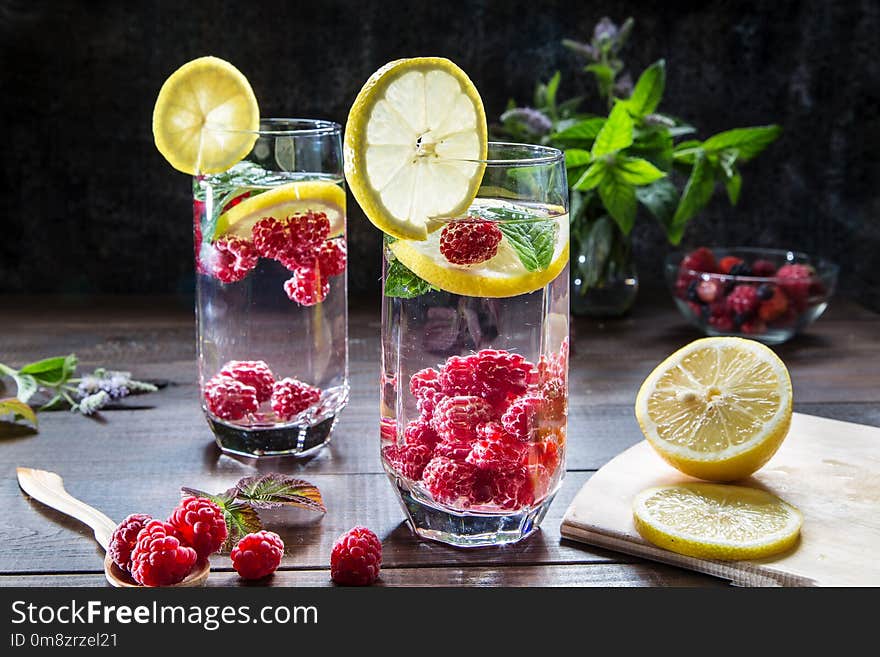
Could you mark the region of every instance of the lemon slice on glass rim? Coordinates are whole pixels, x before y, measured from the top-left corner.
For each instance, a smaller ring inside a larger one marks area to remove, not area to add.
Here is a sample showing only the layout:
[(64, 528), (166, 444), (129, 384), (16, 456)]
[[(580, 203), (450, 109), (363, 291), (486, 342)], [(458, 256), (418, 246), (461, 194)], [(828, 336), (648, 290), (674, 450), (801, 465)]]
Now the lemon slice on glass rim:
[(420, 57), (393, 61), (376, 71), (367, 81), (356, 98), (349, 113), (344, 140), (345, 175), (351, 191), (370, 221), (385, 233), (399, 239), (424, 240), (428, 237), (428, 225), (432, 217), (455, 217), (465, 212), (477, 194), (485, 167), (488, 145), (486, 117), (481, 98), (468, 76), (450, 60), (436, 57)]
[[(230, 63), (208, 55), (186, 63), (169, 76), (160, 89), (153, 113), (152, 126), (156, 147), (175, 169), (191, 175), (225, 171), (248, 154), (256, 141), (259, 124), (259, 110), (255, 95), (246, 77)], [(218, 128), (223, 132), (205, 130), (207, 126)]]

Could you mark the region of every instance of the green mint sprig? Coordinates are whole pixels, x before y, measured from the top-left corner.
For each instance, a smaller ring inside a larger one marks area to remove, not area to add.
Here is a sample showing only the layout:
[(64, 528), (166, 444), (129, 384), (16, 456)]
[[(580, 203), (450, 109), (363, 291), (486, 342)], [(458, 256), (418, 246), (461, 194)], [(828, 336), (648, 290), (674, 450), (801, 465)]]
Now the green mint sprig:
[(414, 298), (438, 289), (418, 276), (398, 260), (394, 259), (389, 263), (385, 278), (384, 295), (388, 297), (407, 298)]
[(555, 249), (558, 226), (555, 221), (536, 219), (534, 215), (509, 207), (479, 207), (471, 209), (471, 213), (484, 219), (494, 221), (517, 255), (524, 268), (529, 272), (544, 271), (551, 263)]

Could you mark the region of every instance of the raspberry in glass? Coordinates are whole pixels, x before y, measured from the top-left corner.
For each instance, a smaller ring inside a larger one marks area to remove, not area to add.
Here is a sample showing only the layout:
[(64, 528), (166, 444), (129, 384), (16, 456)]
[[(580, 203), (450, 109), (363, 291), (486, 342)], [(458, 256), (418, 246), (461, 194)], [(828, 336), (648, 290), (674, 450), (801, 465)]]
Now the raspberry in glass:
[(255, 389), (258, 402), (262, 402), (270, 399), (275, 381), (273, 373), (265, 361), (260, 360), (252, 361), (242, 361), (234, 360), (226, 363), (220, 370), (220, 375), (227, 376), (247, 385), (251, 386)]
[(330, 224), (325, 213), (309, 211), (308, 212), (291, 216), (287, 220), (287, 229), (289, 233), (289, 242), (292, 250), (301, 251), (311, 248), (314, 252), (329, 236)]
[(442, 440), (471, 440), (475, 438), (477, 425), (492, 420), (493, 409), (489, 402), (480, 397), (470, 395), (447, 397), (439, 401), (434, 409), (431, 422), (432, 426)]
[(245, 535), (232, 550), (230, 556), (233, 567), (241, 578), (251, 580), (261, 579), (275, 572), (282, 560), (285, 546), (279, 535), (270, 531), (262, 530), (257, 532)]
[(325, 278), (342, 274), (345, 270), (347, 259), (345, 246), (338, 240), (326, 241), (319, 246), (316, 251), (317, 265), (323, 277)]
[(472, 218), (465, 220), (449, 223), (443, 228), (440, 239), (440, 253), (451, 263), (461, 265), (470, 265), (485, 262), (496, 255), (503, 235), (495, 222)]
[(230, 283), (242, 280), (256, 267), (259, 257), (257, 251), (249, 241), (234, 237), (225, 237), (214, 241), (209, 266), (209, 270), (212, 276), (224, 283)]
[(404, 443), (412, 445), (424, 445), (433, 450), (439, 440), (439, 436), (427, 420), (420, 418), (409, 422), (404, 430)]
[(420, 480), (425, 467), (432, 457), (433, 449), (424, 444), (409, 444), (405, 443), (401, 445), (389, 445), (383, 449), (386, 459), (391, 463), (395, 470), (405, 477), (414, 480)]
[(255, 248), (261, 257), (273, 259), (279, 259), (284, 255), (289, 247), (289, 234), (287, 230), (286, 223), (278, 220), (273, 217), (264, 217), (254, 224), (252, 231), (252, 240)]
[(429, 462), (422, 473), (422, 483), (431, 496), (438, 502), (467, 508), (475, 503), (475, 486), (477, 482), (477, 468), (471, 464), (461, 460), (455, 460), (442, 456), (434, 456)]
[(280, 419), (286, 420), (304, 411), (315, 404), (320, 400), (321, 393), (319, 389), (304, 383), (294, 378), (287, 377), (274, 384), (270, 402), (273, 410)]
[(699, 247), (685, 256), (680, 263), (680, 270), (709, 273), (717, 273), (717, 264), (716, 259), (711, 250), (705, 247)]
[(729, 295), (726, 300), (727, 305), (734, 314), (744, 317), (751, 317), (757, 310), (760, 303), (756, 287), (749, 285), (737, 285)]
[(499, 473), (490, 479), (491, 503), (504, 510), (516, 510), (531, 505), (535, 499), (533, 486), (527, 468), (521, 467), (511, 472)]
[(441, 385), (439, 378), (440, 374), (435, 368), (426, 368), (417, 372), (411, 376), (409, 384), (410, 391), (414, 396), (419, 397), (424, 390), (440, 391)]
[(284, 291), (291, 300), (296, 302), (303, 306), (313, 306), (323, 302), (329, 292), (330, 285), (328, 280), (322, 276), (318, 268), (298, 267), (293, 272), (294, 276), (283, 284)]
[(232, 421), (239, 420), (249, 414), (257, 411), (259, 404), (255, 388), (230, 377), (219, 374), (211, 378), (204, 386), (204, 396), (207, 408), (214, 415), (222, 419)]
[(520, 467), (528, 446), (521, 441), (507, 434), (500, 424), (496, 422), (482, 424), (478, 429), (478, 436), (465, 460), (481, 470), (489, 470), (499, 473), (510, 472)]
[(543, 412), (544, 402), (543, 397), (529, 394), (514, 400), (501, 417), (501, 423), (507, 433), (521, 441), (527, 441), (531, 440), (538, 426), (539, 415)]

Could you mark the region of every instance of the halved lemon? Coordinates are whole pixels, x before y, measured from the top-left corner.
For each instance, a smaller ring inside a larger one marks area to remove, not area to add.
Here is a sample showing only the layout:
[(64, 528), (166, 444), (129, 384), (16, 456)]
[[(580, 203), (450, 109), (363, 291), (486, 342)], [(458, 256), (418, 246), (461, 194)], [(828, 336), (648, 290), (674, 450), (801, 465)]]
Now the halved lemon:
[(423, 57), (392, 61), (374, 73), (359, 92), (349, 113), (344, 140), (345, 175), (354, 196), (372, 223), (387, 234), (403, 239), (424, 240), (428, 233), (427, 224), (432, 217), (454, 217), (463, 213), (475, 198), (484, 172), (487, 152), (487, 123), (482, 101), (473, 83), (461, 69), (445, 58)]
[[(569, 217), (562, 208), (544, 208), (550, 214), (539, 222), (544, 228), (553, 227), (554, 249), (546, 268), (529, 272), (506, 236), (499, 242), (497, 254), (487, 261), (473, 265), (456, 265), (448, 261), (440, 251), (441, 230), (432, 231), (425, 240), (395, 240), (388, 246), (397, 259), (415, 274), (435, 287), (455, 294), (478, 297), (509, 297), (532, 292), (542, 288), (556, 278), (568, 263), (569, 255)], [(479, 199), (475, 205), (499, 205), (507, 203), (497, 199)]]
[[(188, 62), (175, 71), (162, 85), (154, 108), (152, 125), (155, 143), (160, 152), (174, 168), (187, 174), (218, 173), (226, 170), (246, 156), (255, 143), (259, 126), (259, 110), (253, 90), (244, 75), (230, 63), (218, 58), (207, 56)], [(222, 133), (206, 130), (206, 125), (222, 129)]]
[(767, 462), (777, 450), (788, 433), (792, 414), (792, 387), (786, 366), (771, 349), (756, 341), (729, 337), (716, 337), (696, 340), (677, 351), (655, 368), (640, 387), (635, 406), (635, 413), (643, 434), (659, 455), (680, 471), (698, 478), (716, 481), (733, 481), (749, 476)]
[(338, 185), (328, 181), (311, 180), (293, 182), (278, 186), (242, 201), (218, 217), (214, 238), (224, 235), (232, 235), (246, 239), (251, 239), (253, 225), (263, 217), (285, 218), (291, 215), (309, 211), (325, 213), (330, 223), (330, 237), (340, 235), (344, 230), (346, 199), (345, 191)]
[(804, 517), (796, 508), (767, 491), (741, 486), (700, 483), (686, 483), (650, 488), (638, 494), (633, 503), (633, 516), (636, 529), (644, 539), (664, 549), (698, 558), (731, 560), (767, 557), (788, 550), (797, 542)]

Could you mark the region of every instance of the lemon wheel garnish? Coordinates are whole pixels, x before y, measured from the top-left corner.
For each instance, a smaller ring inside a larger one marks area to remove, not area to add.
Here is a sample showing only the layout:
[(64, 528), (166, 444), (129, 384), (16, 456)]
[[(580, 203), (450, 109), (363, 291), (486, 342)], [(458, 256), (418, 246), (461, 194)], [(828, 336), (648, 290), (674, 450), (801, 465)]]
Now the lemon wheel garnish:
[[(231, 64), (221, 59), (208, 56), (191, 61), (178, 68), (162, 85), (154, 108), (152, 125), (155, 143), (160, 152), (174, 168), (188, 174), (223, 172), (246, 156), (255, 143), (259, 126), (259, 110), (253, 90), (244, 75)], [(223, 133), (213, 132), (204, 128), (209, 125), (221, 129)]]
[(231, 235), (247, 239), (251, 238), (253, 225), (264, 217), (273, 217), (280, 220), (292, 215), (309, 211), (325, 213), (330, 223), (330, 237), (338, 236), (344, 232), (346, 197), (344, 189), (332, 182), (312, 180), (293, 182), (278, 186), (242, 201), (219, 216), (214, 233), (215, 238), (225, 235)]
[(764, 490), (732, 485), (700, 483), (687, 483), (650, 488), (638, 494), (633, 502), (633, 516), (635, 527), (644, 539), (662, 548), (692, 557), (724, 560), (762, 558), (788, 550), (797, 542), (803, 520), (801, 513), (793, 506)]
[(749, 476), (768, 461), (777, 450), (788, 433), (792, 414), (792, 388), (787, 368), (771, 349), (755, 341), (738, 338), (717, 337), (696, 340), (673, 354), (659, 365), (642, 384), (636, 400), (635, 414), (646, 439), (667, 462), (686, 474), (713, 481), (733, 481)]
[(388, 246), (396, 258), (415, 274), (436, 288), (455, 294), (478, 297), (509, 297), (532, 292), (542, 288), (555, 279), (565, 267), (569, 258), (569, 218), (567, 214), (559, 214), (551, 218), (540, 220), (556, 222), (554, 252), (548, 266), (540, 271), (527, 271), (505, 236), (499, 244), (498, 251), (494, 257), (477, 265), (460, 266), (450, 263), (440, 252), (441, 229), (431, 233), (422, 241), (398, 240)]
[(354, 196), (370, 221), (387, 234), (403, 239), (424, 240), (428, 234), (427, 225), (431, 217), (456, 217), (467, 209), (475, 197), (483, 175), (487, 153), (487, 123), (482, 101), (474, 85), (464, 72), (448, 59), (434, 57), (395, 60), (375, 72), (360, 91), (349, 112), (344, 141), (345, 175)]

